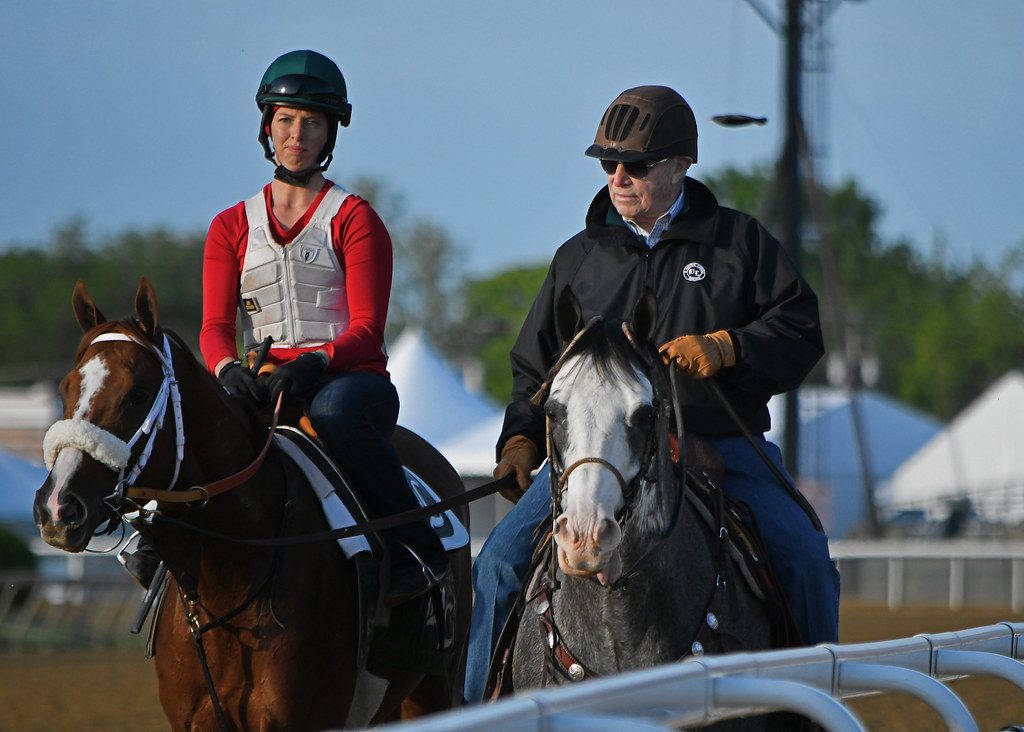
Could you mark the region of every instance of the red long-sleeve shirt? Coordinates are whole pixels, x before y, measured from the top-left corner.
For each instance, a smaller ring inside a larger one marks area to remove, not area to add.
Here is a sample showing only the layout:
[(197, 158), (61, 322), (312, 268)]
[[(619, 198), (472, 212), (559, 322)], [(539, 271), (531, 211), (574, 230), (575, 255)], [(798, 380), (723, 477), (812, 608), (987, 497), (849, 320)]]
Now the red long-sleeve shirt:
[[(355, 195), (348, 195), (331, 223), (333, 248), (345, 274), (345, 288), (350, 318), (348, 327), (329, 344), (321, 347), (271, 349), (266, 360), (270, 363), (286, 363), (304, 352), (323, 348), (330, 356), (329, 371), (369, 371), (387, 376), (383, 337), (391, 288), (393, 257), (390, 237), (383, 223), (367, 201)], [(243, 201), (215, 216), (205, 242), (203, 276), (203, 319), (200, 337), (200, 348), (207, 366), (212, 372), (223, 358), (237, 358), (236, 323), (241, 273), (248, 240), (249, 227)], [(303, 230), (333, 183), (328, 180), (302, 217), (290, 229), (284, 229), (273, 215), (270, 183), (263, 190), (275, 243), (286, 246)]]

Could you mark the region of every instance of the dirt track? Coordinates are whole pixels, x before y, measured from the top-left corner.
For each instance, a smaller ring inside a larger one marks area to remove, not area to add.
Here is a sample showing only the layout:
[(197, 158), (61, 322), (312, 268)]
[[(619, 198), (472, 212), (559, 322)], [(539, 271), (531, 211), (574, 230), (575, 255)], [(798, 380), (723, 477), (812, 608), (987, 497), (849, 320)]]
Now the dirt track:
[[(0, 655), (0, 732), (39, 732), (55, 730), (148, 732), (168, 729), (158, 704), (154, 670), (141, 651), (123, 652), (78, 652), (62, 654)], [(1022, 620), (1005, 609), (969, 609), (955, 613), (937, 608), (909, 608), (894, 614), (879, 606), (844, 604), (841, 617), (842, 641), (848, 643), (903, 637), (923, 632), (940, 632), (990, 624), (1006, 620)], [(1024, 722), (1024, 693), (1003, 681), (984, 679), (969, 679), (958, 682), (954, 687), (975, 714), (981, 730), (994, 730), (1011, 723)], [(927, 731), (944, 728), (936, 714), (923, 703), (903, 695), (886, 695), (852, 701), (849, 705), (870, 729), (898, 732)]]

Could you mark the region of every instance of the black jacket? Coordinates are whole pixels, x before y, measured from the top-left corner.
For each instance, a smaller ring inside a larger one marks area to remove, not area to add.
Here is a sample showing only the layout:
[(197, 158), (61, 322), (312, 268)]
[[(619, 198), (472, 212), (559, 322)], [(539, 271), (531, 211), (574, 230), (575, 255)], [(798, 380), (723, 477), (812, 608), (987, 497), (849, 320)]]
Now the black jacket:
[[(779, 244), (754, 217), (719, 205), (711, 191), (693, 178), (686, 178), (686, 205), (652, 250), (627, 228), (611, 203), (607, 187), (598, 192), (587, 214), (586, 228), (559, 247), (510, 355), (514, 379), (512, 397), (497, 446), (498, 456), (506, 440), (517, 433), (530, 438), (542, 451), (545, 443), (543, 412), (529, 402), (562, 349), (554, 325), (555, 298), (568, 284), (582, 305), (584, 323), (595, 315), (626, 321), (645, 287), (653, 290), (659, 307), (653, 337), (657, 346), (683, 334), (702, 334), (728, 328), (736, 348), (737, 365), (720, 370), (715, 379), (748, 428), (755, 433), (766, 432), (771, 425), (766, 403), (771, 396), (796, 388), (823, 354), (817, 298)], [(704, 384), (683, 378), (680, 398), (686, 430), (715, 437), (741, 433)]]

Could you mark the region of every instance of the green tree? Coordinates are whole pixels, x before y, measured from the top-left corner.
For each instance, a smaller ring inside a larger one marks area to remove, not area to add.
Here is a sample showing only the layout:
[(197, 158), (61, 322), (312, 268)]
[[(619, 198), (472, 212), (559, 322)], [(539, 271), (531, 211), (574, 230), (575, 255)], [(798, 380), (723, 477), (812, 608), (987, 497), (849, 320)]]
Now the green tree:
[(202, 237), (197, 234), (176, 234), (161, 230), (128, 232), (103, 239), (90, 238), (83, 220), (73, 219), (56, 229), (43, 246), (16, 246), (0, 254), (0, 338), (19, 347), (0, 350), (0, 380), (11, 382), (58, 379), (68, 368), (81, 335), (70, 305), (74, 282), (82, 278), (107, 318), (118, 318), (131, 314), (140, 277), (146, 275), (155, 286), (161, 304), (161, 321), (195, 345), (200, 322)]
[(538, 266), (514, 268), (494, 275), (468, 280), (464, 290), (464, 314), (457, 328), (466, 335), (465, 349), (461, 356), (466, 359), (470, 354), (475, 354), (482, 369), (484, 391), (502, 405), (510, 400), (512, 383), (509, 353), (532, 303), (545, 277), (547, 265)]
[[(851, 180), (823, 190), (825, 234), (831, 242), (837, 283), (830, 283), (824, 275), (827, 251), (811, 236), (805, 242), (804, 273), (819, 294), (827, 350), (834, 354), (849, 338), (858, 342), (862, 351), (877, 355), (880, 367), (878, 389), (945, 420), (955, 415), (1008, 370), (1024, 364), (1024, 297), (1019, 284), (1024, 281), (1024, 244), (995, 269), (976, 263), (965, 269), (946, 264), (941, 247), (926, 257), (907, 240), (884, 241), (877, 232), (881, 207)], [(766, 222), (772, 221), (772, 170), (762, 167), (749, 172), (728, 168), (706, 179), (722, 203), (753, 213)], [(811, 376), (812, 383), (825, 381), (824, 360)], [(842, 306), (838, 318), (828, 317), (837, 301)], [(808, 197), (804, 211), (814, 210)]]
[(394, 257), (394, 272), (388, 320), (388, 338), (393, 339), (396, 334), (409, 327), (420, 329), (437, 348), (449, 355), (459, 350), (461, 341), (454, 327), (460, 302), (458, 295), (462, 280), (461, 253), (449, 234), (440, 224), (427, 218), (410, 216), (405, 198), (379, 179), (362, 175), (353, 181), (352, 190), (370, 202), (387, 226), (392, 240)]
[(0, 524), (0, 571), (21, 570), (34, 570), (38, 563), (38, 559), (32, 552), (27, 542), (13, 531)]

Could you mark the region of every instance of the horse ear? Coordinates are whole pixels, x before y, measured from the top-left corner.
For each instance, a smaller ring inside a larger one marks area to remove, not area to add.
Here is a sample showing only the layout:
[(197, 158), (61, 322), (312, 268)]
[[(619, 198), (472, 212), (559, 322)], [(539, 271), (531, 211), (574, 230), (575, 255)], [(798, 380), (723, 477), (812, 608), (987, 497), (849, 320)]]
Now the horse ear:
[(103, 315), (85, 286), (84, 280), (80, 278), (73, 289), (72, 304), (76, 319), (83, 331), (88, 332), (96, 326), (107, 321)]
[(555, 309), (555, 318), (556, 332), (562, 343), (568, 343), (583, 327), (581, 304), (567, 284), (561, 291), (557, 299)]
[(150, 336), (155, 336), (159, 325), (158, 305), (155, 293), (147, 278), (143, 276), (140, 281), (140, 285), (136, 295), (135, 306), (138, 319), (143, 331)]
[(657, 316), (657, 302), (653, 292), (650, 288), (646, 288), (634, 306), (631, 322), (634, 335), (640, 343), (649, 343), (653, 334)]

